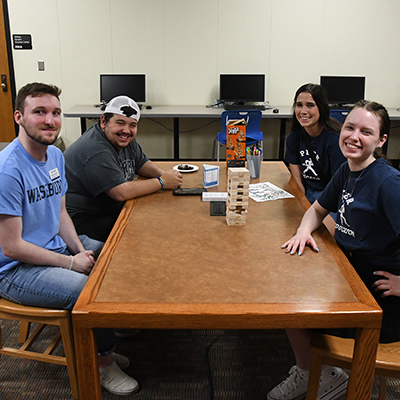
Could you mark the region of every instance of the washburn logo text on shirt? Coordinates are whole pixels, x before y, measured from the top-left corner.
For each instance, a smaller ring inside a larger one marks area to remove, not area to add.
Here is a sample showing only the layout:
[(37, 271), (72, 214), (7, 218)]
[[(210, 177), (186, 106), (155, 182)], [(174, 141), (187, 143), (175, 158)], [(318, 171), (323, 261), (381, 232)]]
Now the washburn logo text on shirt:
[(52, 182), (50, 182), (44, 185), (41, 185), (31, 189), (27, 189), (27, 194), (30, 205), (31, 204), (59, 194), (62, 192), (62, 181), (63, 180), (59, 179)]

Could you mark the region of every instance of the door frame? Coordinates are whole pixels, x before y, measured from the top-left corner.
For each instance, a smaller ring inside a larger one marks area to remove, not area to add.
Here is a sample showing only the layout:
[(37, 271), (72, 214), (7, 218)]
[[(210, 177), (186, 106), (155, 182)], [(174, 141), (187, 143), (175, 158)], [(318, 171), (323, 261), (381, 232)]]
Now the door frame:
[[(16, 93), (15, 74), (13, 59), (12, 46), (10, 25), (9, 21), (8, 4), (7, 0), (2, 0), (3, 13), (0, 17), (3, 19), (5, 31), (5, 35), (7, 55), (8, 67), (9, 79), (8, 86), (11, 93), (12, 105), (14, 110)], [(15, 138), (18, 134), (18, 126), (15, 122), (14, 126), (15, 132)]]

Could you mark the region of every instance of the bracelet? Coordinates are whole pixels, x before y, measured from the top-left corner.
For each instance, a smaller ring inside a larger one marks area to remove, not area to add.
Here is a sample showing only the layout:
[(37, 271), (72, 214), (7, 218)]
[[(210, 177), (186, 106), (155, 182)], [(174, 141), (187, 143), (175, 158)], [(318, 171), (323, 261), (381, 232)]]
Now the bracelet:
[(70, 255), (71, 259), (71, 261), (70, 265), (69, 270), (72, 270), (74, 259), (72, 255)]
[(156, 178), (159, 182), (161, 186), (162, 191), (165, 187), (165, 184), (162, 178), (160, 177), (156, 177)]

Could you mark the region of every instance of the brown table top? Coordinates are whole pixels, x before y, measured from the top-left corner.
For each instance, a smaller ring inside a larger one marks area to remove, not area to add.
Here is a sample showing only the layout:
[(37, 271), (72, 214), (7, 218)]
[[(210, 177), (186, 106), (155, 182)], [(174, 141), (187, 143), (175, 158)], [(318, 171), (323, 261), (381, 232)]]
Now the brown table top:
[[(250, 200), (246, 226), (227, 226), (224, 217), (209, 216), (209, 204), (201, 201), (198, 197), (176, 197), (168, 190), (127, 202), (72, 312), (75, 341), (80, 396), (82, 400), (101, 400), (101, 391), (94, 328), (100, 327), (158, 329), (262, 329), (352, 327), (357, 328), (353, 362), (346, 398), (365, 400), (370, 399), (382, 312), (326, 229), (322, 227), (314, 234), (320, 250), (318, 255), (308, 248), (301, 257), (287, 254), (279, 247), (295, 232), (305, 209), (309, 204), (282, 162), (263, 163), (259, 182), (268, 181), (293, 194), (297, 197), (259, 203)], [(202, 175), (201, 171), (184, 175), (184, 187), (201, 187)], [(210, 190), (226, 191), (226, 168), (221, 162), (219, 187)], [(169, 169), (175, 163), (161, 163), (164, 168)]]
[[(230, 327), (225, 317), (233, 318), (235, 327), (251, 328), (270, 325), (261, 317), (266, 315), (285, 316), (280, 322), (274, 321), (275, 328), (297, 326), (296, 318), (301, 314), (313, 316), (306, 327), (351, 326), (380, 326), (380, 310), (324, 227), (319, 229), (315, 236), (320, 250), (318, 254), (307, 248), (302, 256), (284, 254), (280, 246), (294, 234), (308, 203), (282, 162), (263, 162), (260, 178), (251, 182), (270, 182), (297, 197), (257, 203), (250, 198), (246, 226), (228, 226), (224, 217), (210, 216), (210, 204), (197, 196), (173, 196), (172, 191), (163, 191), (128, 202), (106, 246), (108, 250), (101, 257), (74, 311), (93, 314), (93, 320), (107, 314), (107, 320), (125, 327), (133, 325), (140, 327), (163, 327), (200, 328)], [(202, 163), (191, 163), (199, 165), (199, 171), (184, 174), (184, 187), (202, 187)], [(208, 191), (226, 191), (226, 171), (224, 163), (220, 163), (220, 185)], [(238, 321), (242, 315), (251, 316), (252, 322)], [(166, 170), (177, 163), (160, 163)], [(351, 321), (344, 317), (352, 313)], [(103, 326), (98, 320), (95, 326)]]

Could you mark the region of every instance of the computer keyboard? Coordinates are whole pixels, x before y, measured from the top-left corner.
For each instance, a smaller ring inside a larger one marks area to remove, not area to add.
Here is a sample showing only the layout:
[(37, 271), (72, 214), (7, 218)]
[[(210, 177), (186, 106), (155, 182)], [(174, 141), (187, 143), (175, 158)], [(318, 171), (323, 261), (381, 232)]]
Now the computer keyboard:
[(229, 104), (230, 105), (225, 104), (224, 107), (225, 110), (259, 110), (263, 111), (267, 109), (266, 108), (264, 105), (247, 105)]

